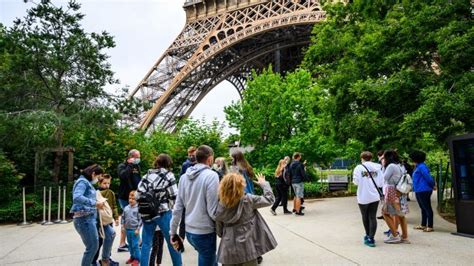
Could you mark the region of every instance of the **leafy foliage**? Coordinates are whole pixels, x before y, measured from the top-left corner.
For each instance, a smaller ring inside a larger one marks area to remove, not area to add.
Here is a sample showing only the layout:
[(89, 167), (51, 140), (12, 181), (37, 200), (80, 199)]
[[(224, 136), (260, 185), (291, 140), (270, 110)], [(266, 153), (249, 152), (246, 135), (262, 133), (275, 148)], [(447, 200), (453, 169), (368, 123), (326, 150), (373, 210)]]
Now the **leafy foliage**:
[(468, 1), (355, 1), (347, 5), (340, 4), (327, 5), (324, 9), (328, 12), (329, 20), (315, 26), (313, 32), (312, 44), (306, 54), (304, 65), (316, 78), (316, 82), (326, 91), (327, 113), (333, 123), (336, 140), (341, 144), (356, 140), (363, 144), (362, 148), (380, 149), (390, 147), (397, 147), (403, 150), (417, 146), (420, 139), (427, 134), (439, 145), (443, 146), (447, 136), (474, 130), (473, 117), (467, 114), (474, 112), (473, 60), (474, 55), (472, 45), (474, 38), (470, 5)]

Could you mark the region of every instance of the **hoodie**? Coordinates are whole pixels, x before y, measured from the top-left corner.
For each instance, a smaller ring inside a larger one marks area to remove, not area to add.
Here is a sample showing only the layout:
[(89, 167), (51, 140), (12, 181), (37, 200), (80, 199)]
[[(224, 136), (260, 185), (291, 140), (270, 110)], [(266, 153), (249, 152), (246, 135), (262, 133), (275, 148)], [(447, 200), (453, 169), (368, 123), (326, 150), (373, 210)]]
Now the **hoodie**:
[[(383, 186), (383, 177), (380, 164), (367, 161), (355, 167), (353, 174), (353, 183), (358, 186), (357, 189), (357, 200), (359, 204), (368, 204), (379, 201), (381, 197), (376, 187), (381, 187)], [(370, 175), (367, 171), (367, 168), (370, 172)], [(374, 185), (374, 182), (377, 186)]]
[(185, 224), (186, 232), (194, 234), (207, 234), (215, 232), (214, 214), (218, 203), (218, 191), (219, 179), (217, 173), (211, 170), (209, 166), (199, 163), (188, 168), (185, 174), (181, 176), (178, 186), (178, 195), (173, 209), (172, 218), (170, 226), (170, 235), (176, 235), (178, 227), (182, 217), (183, 209), (186, 209), (185, 214)]

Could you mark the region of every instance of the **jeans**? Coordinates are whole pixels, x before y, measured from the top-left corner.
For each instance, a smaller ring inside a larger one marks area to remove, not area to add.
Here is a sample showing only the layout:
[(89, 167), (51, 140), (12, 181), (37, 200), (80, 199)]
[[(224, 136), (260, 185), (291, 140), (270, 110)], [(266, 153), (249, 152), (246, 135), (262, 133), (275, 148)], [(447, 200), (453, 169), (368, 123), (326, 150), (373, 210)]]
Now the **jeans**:
[(129, 244), (129, 251), (132, 259), (140, 260), (141, 256), (140, 255), (140, 250), (138, 242), (139, 242), (139, 235), (136, 235), (135, 232), (136, 229), (126, 229), (126, 232), (127, 240)]
[(276, 210), (280, 203), (281, 201), (283, 208), (284, 211), (288, 211), (287, 207), (288, 199), (288, 185), (279, 183), (277, 185), (276, 183), (276, 188), (277, 196), (275, 201), (271, 209), (274, 210)]
[(421, 225), (433, 228), (433, 212), (431, 204), (431, 197), (432, 191), (425, 191), (421, 192), (417, 192), (415, 193), (417, 201), (421, 209), (422, 215)]
[(103, 225), (105, 239), (102, 239), (99, 235), (99, 240), (98, 247), (97, 251), (94, 257), (94, 261), (98, 261), (97, 260), (99, 256), (100, 249), (102, 246), (102, 260), (105, 260), (110, 259), (113, 242), (115, 238), (115, 232), (113, 226), (113, 224)]
[(378, 207), (379, 201), (378, 201), (367, 204), (359, 204), (359, 206), (361, 214), (366, 236), (368, 236), (373, 239), (375, 235), (377, 227), (377, 222), (376, 215)]
[(82, 241), (86, 248), (83, 255), (81, 263), (82, 266), (89, 266), (93, 263), (94, 255), (96, 254), (98, 247), (98, 234), (96, 224), (96, 213), (90, 215), (79, 217), (74, 218), (74, 227), (81, 237)]
[(216, 245), (216, 233), (204, 234), (193, 234), (186, 231), (187, 238), (189, 243), (197, 250), (198, 254), (198, 266), (217, 266)]
[(182, 258), (180, 253), (174, 249), (170, 241), (170, 237), (169, 233), (170, 229), (170, 223), (172, 215), (172, 211), (166, 211), (168, 212), (161, 213), (159, 217), (156, 217), (150, 221), (144, 221), (143, 225), (142, 240), (142, 249), (140, 263), (141, 266), (149, 266), (150, 253), (153, 237), (155, 233), (156, 226), (159, 225), (160, 229), (163, 234), (164, 238), (167, 243), (168, 249), (174, 266), (178, 266), (182, 265)]

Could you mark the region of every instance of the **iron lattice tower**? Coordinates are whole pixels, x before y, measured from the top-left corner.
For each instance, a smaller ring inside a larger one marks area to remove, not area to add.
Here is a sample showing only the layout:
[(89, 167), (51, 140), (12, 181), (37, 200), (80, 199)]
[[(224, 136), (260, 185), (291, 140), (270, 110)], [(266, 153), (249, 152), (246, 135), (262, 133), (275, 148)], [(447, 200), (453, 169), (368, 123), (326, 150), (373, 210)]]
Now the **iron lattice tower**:
[(141, 115), (140, 129), (151, 130), (158, 126), (167, 131), (174, 131), (178, 121), (189, 116), (199, 102), (218, 84), (224, 80), (229, 81), (241, 95), (252, 69), (259, 71), (271, 64), (275, 71), (282, 72), (295, 69), (302, 58), (302, 48), (309, 44), (312, 25), (326, 18), (318, 0), (187, 0), (184, 5), (186, 13), (186, 23), (182, 31), (132, 92), (130, 96), (153, 104), (152, 108)]

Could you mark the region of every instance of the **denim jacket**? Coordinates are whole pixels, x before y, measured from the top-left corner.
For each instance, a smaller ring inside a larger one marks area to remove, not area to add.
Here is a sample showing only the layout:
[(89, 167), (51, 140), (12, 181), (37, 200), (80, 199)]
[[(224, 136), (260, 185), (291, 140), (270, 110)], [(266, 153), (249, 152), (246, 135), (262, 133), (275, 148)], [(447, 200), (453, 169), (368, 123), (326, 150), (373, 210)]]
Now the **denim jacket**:
[(74, 184), (73, 189), (73, 204), (70, 211), (71, 213), (78, 212), (94, 213), (97, 211), (96, 206), (96, 191), (92, 184), (83, 176), (81, 175)]

